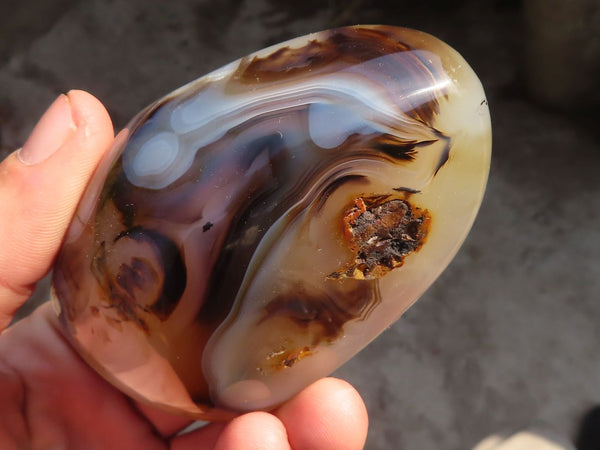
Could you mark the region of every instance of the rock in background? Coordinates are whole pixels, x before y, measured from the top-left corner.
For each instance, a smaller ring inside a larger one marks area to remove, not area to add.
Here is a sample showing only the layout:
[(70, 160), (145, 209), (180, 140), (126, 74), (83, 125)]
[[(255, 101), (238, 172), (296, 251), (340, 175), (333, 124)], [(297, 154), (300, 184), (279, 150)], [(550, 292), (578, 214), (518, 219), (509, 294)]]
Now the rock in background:
[(524, 4), (526, 68), (528, 87), (534, 98), (543, 104), (562, 109), (582, 112), (600, 107), (600, 91), (598, 84), (600, 77), (600, 3), (596, 0), (525, 0)]

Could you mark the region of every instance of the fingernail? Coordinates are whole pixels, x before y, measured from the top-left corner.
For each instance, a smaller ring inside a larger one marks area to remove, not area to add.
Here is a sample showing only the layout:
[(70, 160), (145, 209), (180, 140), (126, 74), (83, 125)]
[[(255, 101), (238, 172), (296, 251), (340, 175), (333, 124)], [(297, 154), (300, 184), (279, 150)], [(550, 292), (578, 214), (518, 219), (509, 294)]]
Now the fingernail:
[(52, 104), (47, 110), (34, 128), (28, 139), (18, 153), (18, 157), (24, 164), (31, 165), (37, 164), (42, 162), (48, 158), (59, 149), (76, 130), (76, 125), (73, 119), (70, 103), (67, 95), (61, 94)]

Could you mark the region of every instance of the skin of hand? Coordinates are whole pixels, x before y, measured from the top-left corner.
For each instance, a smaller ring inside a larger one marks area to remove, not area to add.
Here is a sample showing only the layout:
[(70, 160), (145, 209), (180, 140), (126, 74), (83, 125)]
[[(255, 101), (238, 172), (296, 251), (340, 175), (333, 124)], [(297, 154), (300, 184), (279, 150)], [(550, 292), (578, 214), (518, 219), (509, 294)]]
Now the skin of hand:
[(177, 434), (191, 423), (189, 419), (177, 417), (131, 400), (101, 378), (80, 359), (60, 332), (56, 315), (46, 303), (25, 319), (8, 327), (15, 312), (30, 296), (37, 282), (49, 272), (80, 197), (97, 164), (114, 140), (112, 124), (106, 111), (98, 100), (84, 91), (73, 91), (59, 97), (45, 113), (22, 148), (13, 153), (0, 163), (0, 340), (0, 449), (106, 449), (110, 448), (183, 450), (190, 449), (359, 449), (364, 446), (368, 425), (366, 409), (358, 393), (346, 382), (332, 378), (320, 379), (273, 412), (253, 412), (242, 415), (227, 423), (214, 423), (185, 434)]

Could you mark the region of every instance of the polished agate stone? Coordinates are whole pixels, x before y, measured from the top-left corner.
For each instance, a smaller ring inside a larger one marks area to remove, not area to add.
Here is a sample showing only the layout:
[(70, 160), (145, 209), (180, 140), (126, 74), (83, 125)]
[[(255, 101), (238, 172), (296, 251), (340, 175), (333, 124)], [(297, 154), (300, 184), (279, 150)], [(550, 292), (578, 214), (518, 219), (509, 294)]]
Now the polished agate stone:
[(98, 168), (82, 200), (56, 262), (53, 282), (55, 299), (65, 331), (84, 358), (105, 377), (133, 397), (175, 411), (210, 420), (225, 419), (243, 411), (273, 409), (312, 382), (334, 371), (398, 318), (423, 293), (452, 259), (470, 228), (482, 199), (490, 162), (491, 134), (487, 101), (477, 76), (458, 53), (432, 36), (417, 31), (387, 26), (355, 26), (316, 33), (256, 52), (188, 84), (152, 104), (132, 120)]

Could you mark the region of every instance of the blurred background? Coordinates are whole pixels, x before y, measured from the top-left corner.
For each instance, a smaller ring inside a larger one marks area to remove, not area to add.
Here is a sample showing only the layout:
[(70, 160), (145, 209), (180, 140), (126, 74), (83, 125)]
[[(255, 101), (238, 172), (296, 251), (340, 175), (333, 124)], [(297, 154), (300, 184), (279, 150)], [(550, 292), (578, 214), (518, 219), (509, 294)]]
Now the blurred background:
[[(550, 431), (564, 440), (573, 439), (583, 413), (600, 403), (600, 150), (600, 2), (596, 0), (432, 0), (419, 2), (399, 0), (231, 0), (215, 1), (187, 0), (166, 2), (157, 0), (3, 0), (0, 4), (0, 157), (20, 147), (40, 115), (58, 94), (74, 88), (88, 90), (106, 104), (118, 131), (142, 107), (186, 82), (239, 57), (282, 40), (341, 25), (379, 23), (416, 28), (435, 35), (459, 50), (480, 77), (487, 92), (493, 121), (494, 143), (489, 185), (479, 217), (458, 256), (428, 292), (399, 321), (335, 374), (350, 381), (363, 394), (371, 418), (367, 449), (470, 449), (487, 436), (533, 427)], [(46, 299), (47, 282), (36, 292), (36, 302)]]

